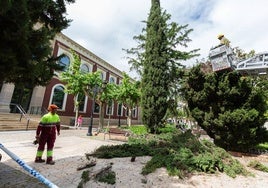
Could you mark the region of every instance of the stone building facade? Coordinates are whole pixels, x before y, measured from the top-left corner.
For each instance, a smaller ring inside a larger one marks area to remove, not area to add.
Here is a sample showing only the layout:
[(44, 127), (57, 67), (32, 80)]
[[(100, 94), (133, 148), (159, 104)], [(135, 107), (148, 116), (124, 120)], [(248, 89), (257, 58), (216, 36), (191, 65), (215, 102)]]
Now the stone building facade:
[[(16, 88), (15, 84), (10, 84), (4, 83), (0, 85), (0, 112), (8, 112), (14, 113), (18, 112), (16, 105), (21, 105), (24, 110), (29, 114), (44, 114), (48, 105), (53, 103), (58, 105), (61, 108), (57, 111), (61, 116), (65, 124), (72, 124), (72, 120), (75, 115), (74, 103), (73, 96), (68, 94), (64, 93), (64, 84), (58, 79), (59, 72), (55, 72), (55, 76), (51, 80), (46, 87), (38, 86), (32, 89), (27, 89), (27, 87), (22, 91)], [(63, 56), (58, 63), (59, 63), (67, 68), (73, 60), (71, 50), (74, 50), (81, 58), (81, 68), (83, 71), (90, 72), (100, 71), (103, 81), (112, 82), (119, 85), (123, 77), (123, 75), (121, 71), (94, 54), (90, 51), (63, 34), (59, 33), (52, 42), (53, 48), (53, 55), (58, 56), (63, 54)], [(105, 112), (104, 116), (107, 122), (109, 117), (111, 125), (126, 124), (126, 115), (127, 111), (124, 106), (115, 102), (111, 107), (105, 106)], [(84, 118), (86, 121), (90, 116), (92, 108), (94, 108), (93, 115), (95, 125), (98, 121), (99, 113), (97, 104), (93, 103), (92, 99), (84, 95), (83, 102), (79, 108), (79, 112)], [(137, 124), (141, 122), (140, 117), (140, 110), (138, 107), (133, 109), (132, 124)]]

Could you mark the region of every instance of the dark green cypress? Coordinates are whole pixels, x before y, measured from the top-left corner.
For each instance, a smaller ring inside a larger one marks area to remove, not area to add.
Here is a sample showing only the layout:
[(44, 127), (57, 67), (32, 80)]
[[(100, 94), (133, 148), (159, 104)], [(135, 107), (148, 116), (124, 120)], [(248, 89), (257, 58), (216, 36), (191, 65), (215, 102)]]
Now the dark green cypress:
[(267, 108), (266, 100), (263, 86), (261, 82), (249, 77), (244, 77), (235, 71), (231, 72), (225, 71), (206, 74), (200, 71), (200, 65), (191, 69), (189, 76), (186, 80), (186, 83), (184, 91), (185, 97), (192, 115), (195, 119), (200, 127), (204, 129), (210, 137), (214, 139), (215, 144), (227, 150), (248, 152), (249, 149), (254, 148), (258, 143), (267, 142), (268, 134), (264, 127), (265, 118), (264, 114)]
[(146, 125), (150, 132), (157, 132), (157, 129), (162, 126), (164, 116), (166, 112), (168, 106), (167, 101), (168, 93), (168, 83), (169, 79), (168, 70), (168, 62), (166, 54), (166, 43), (167, 39), (164, 31), (166, 24), (161, 15), (161, 9), (159, 0), (151, 0), (152, 3), (150, 13), (148, 19), (146, 31), (147, 33), (147, 39), (145, 45), (145, 52), (144, 67), (142, 77), (142, 119), (144, 124)]

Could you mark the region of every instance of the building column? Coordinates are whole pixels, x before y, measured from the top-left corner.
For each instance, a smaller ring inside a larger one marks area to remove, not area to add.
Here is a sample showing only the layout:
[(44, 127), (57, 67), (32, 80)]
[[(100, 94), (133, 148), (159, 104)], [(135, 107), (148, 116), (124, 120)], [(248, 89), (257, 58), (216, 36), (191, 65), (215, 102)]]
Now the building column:
[(36, 86), (33, 90), (30, 104), (29, 108), (28, 113), (33, 114), (41, 114), (42, 112), (42, 105), (45, 93), (45, 91), (46, 87), (40, 86)]
[(1, 90), (0, 95), (0, 112), (5, 112), (9, 113), (10, 111), (10, 105), (9, 107), (12, 98), (15, 86), (14, 84), (6, 83), (4, 83)]

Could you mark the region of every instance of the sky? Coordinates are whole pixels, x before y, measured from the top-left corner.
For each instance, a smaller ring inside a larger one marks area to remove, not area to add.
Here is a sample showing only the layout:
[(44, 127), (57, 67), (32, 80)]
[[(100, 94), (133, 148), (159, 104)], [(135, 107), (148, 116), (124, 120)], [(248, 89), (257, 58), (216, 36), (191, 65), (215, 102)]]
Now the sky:
[[(175, 22), (180, 25), (188, 24), (188, 29), (193, 29), (189, 36), (192, 41), (189, 43), (187, 48), (183, 48), (184, 51), (189, 51), (195, 49), (199, 49), (200, 56), (187, 62), (180, 62), (188, 67), (193, 66), (197, 59), (207, 58), (210, 48), (219, 44), (218, 35), (223, 33), (231, 42), (231, 46), (240, 48), (247, 52), (253, 49), (258, 53), (268, 51), (268, 1), (266, 0), (170, 0), (160, 0), (161, 8), (171, 15), (170, 22)], [(137, 42), (132, 38), (142, 33), (141, 32), (146, 26), (143, 21), (147, 20), (150, 10), (151, 4), (151, 0), (76, 0), (76, 3), (67, 5), (67, 18), (72, 20), (69, 27), (61, 32), (102, 59), (120, 70), (126, 72), (133, 78), (138, 77), (134, 71), (130, 72), (130, 66), (127, 61), (126, 57), (129, 56), (121, 49), (129, 49), (137, 46)]]

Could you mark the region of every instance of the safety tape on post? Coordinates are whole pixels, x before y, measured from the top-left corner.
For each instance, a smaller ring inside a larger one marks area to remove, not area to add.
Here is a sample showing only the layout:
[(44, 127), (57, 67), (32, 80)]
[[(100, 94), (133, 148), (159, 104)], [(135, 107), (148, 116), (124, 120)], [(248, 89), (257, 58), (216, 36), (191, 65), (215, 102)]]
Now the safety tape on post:
[(0, 148), (15, 161), (28, 172), (33, 176), (38, 179), (38, 180), (46, 185), (51, 188), (58, 188), (58, 186), (57, 186), (43, 176), (38, 172), (32, 168), (28, 165), (26, 163), (13, 153), (3, 146), (4, 145), (0, 143)]

